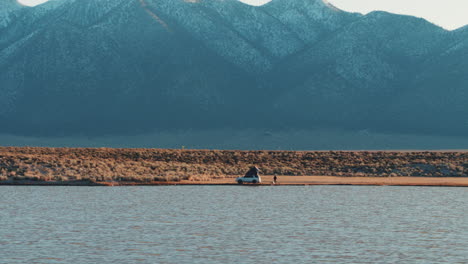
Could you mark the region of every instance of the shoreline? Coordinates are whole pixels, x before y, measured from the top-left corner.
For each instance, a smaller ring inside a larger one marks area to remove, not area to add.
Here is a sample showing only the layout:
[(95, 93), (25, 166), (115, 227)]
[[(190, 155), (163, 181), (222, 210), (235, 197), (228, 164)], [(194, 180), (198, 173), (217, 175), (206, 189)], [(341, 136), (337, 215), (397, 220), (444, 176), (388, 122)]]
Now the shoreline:
[(190, 181), (168, 182), (95, 182), (87, 180), (65, 181), (6, 181), (0, 182), (0, 186), (81, 186), (112, 187), (135, 186), (173, 186), (177, 185), (190, 186), (322, 186), (326, 185), (337, 186), (397, 186), (442, 187), (468, 187), (468, 177), (344, 177), (322, 176), (279, 176), (278, 184), (272, 184), (272, 176), (262, 176), (262, 184), (251, 184), (237, 185), (234, 178), (216, 179), (208, 181)]
[(0, 181), (14, 180), (53, 181), (89, 180), (95, 182), (176, 182), (188, 180), (193, 181), (210, 181), (217, 178), (233, 178), (243, 174), (252, 166), (259, 166), (263, 175), (286, 175), (306, 177), (316, 175), (324, 176), (359, 177), (468, 177), (468, 151), (452, 152), (396, 152), (362, 151), (358, 152), (338, 151), (236, 151), (212, 150), (132, 149), (37, 148), (31, 147), (17, 148), (11, 147), (0, 147)]

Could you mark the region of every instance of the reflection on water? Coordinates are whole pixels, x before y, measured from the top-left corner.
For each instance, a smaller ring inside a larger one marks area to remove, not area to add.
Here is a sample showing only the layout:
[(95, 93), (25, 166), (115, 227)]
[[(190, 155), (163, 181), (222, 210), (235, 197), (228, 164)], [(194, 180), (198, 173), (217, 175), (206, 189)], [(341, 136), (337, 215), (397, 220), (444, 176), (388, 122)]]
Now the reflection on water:
[(327, 186), (281, 187), (205, 186), (167, 186), (156, 187), (0, 187), (0, 263), (270, 263), (328, 263), (390, 263), (394, 262), (423, 263), (448, 263), (463, 262), (467, 261), (468, 235), (468, 217), (465, 213), (468, 192), (465, 188)]

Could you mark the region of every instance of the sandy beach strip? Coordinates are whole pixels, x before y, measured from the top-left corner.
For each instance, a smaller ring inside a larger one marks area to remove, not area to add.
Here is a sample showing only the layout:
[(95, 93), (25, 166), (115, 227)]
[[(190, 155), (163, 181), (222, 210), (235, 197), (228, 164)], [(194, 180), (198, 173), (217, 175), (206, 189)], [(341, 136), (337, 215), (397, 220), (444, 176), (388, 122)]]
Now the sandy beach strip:
[[(459, 187), (468, 187), (468, 178), (462, 177), (343, 177), (321, 176), (278, 176), (277, 186), (288, 185), (346, 185), (395, 186), (436, 186)], [(181, 182), (178, 184), (211, 185), (236, 184), (235, 179), (227, 178), (225, 179), (215, 179), (211, 181), (201, 182)], [(262, 185), (272, 185), (273, 180), (273, 176), (262, 176)]]
[[(277, 184), (273, 184), (273, 176), (262, 176), (262, 184), (245, 184), (241, 186), (275, 186), (332, 185), (376, 186), (413, 186), (468, 187), (468, 177), (343, 177), (321, 176), (278, 176)], [(0, 182), (0, 185), (14, 185), (43, 186), (156, 186), (179, 185), (206, 185), (210, 186), (221, 185), (238, 185), (234, 178), (226, 178), (222, 179), (215, 179), (207, 181), (190, 181), (168, 182), (160, 182), (156, 181), (148, 182), (128, 182), (124, 181), (116, 182), (67, 181), (8, 181)]]

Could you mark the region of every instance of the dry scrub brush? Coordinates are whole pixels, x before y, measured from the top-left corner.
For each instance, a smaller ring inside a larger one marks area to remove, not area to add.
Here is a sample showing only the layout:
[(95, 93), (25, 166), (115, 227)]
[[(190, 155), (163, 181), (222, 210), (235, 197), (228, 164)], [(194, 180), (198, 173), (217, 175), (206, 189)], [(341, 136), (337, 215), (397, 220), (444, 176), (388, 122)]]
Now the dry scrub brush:
[(114, 149), (102, 148), (98, 149), (80, 148), (30, 148), (0, 147), (0, 180), (11, 179), (24, 179), (46, 181), (79, 180), (83, 179), (95, 181), (131, 181), (135, 182), (196, 180), (201, 181), (217, 178), (234, 177), (244, 174), (250, 166), (255, 165), (260, 167), (264, 175), (298, 175), (351, 176), (388, 176), (392, 177), (405, 176), (453, 176), (464, 177), (468, 176), (468, 152), (343, 152), (339, 151), (319, 152), (269, 151), (238, 151), (204, 150), (133, 149)]

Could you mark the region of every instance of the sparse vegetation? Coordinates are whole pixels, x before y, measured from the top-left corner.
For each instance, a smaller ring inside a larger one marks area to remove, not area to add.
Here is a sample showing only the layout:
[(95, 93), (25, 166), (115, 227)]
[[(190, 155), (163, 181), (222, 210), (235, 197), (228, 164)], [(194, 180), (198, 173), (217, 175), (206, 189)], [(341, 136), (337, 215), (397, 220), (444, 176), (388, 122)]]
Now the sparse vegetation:
[(343, 152), (339, 151), (321, 152), (272, 151), (175, 150), (163, 149), (118, 149), (62, 148), (0, 147), (0, 181), (10, 180), (53, 181), (88, 180), (94, 182), (110, 182), (114, 181), (127, 182), (176, 182), (184, 180), (195, 181), (204, 181), (212, 179), (236, 177), (245, 173), (246, 169), (253, 165), (260, 166), (264, 175), (285, 175), (298, 176), (313, 175), (350, 177), (355, 176), (391, 177), (408, 176), (445, 177), (468, 177), (468, 152)]

